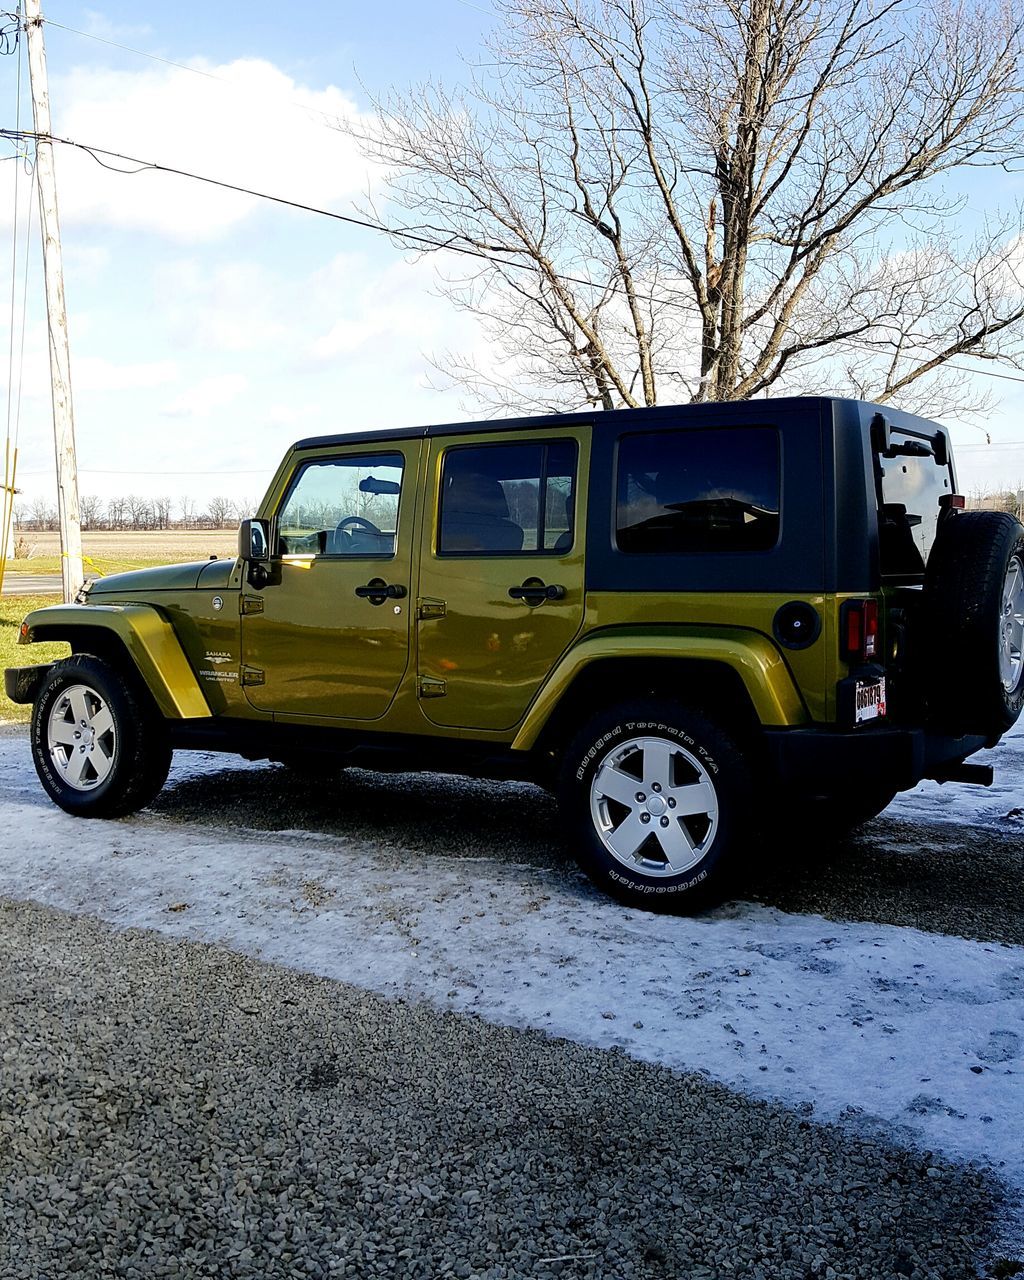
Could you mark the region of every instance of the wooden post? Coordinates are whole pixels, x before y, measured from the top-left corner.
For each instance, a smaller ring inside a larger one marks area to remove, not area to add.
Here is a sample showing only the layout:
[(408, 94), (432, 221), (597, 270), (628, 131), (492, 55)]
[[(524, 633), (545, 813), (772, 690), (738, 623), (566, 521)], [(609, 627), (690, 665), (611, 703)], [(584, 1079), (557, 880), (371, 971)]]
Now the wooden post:
[(74, 600), (84, 580), (67, 324), (53, 154), (40, 0), (25, 0), (24, 7), (36, 148), (36, 174), (38, 183), (49, 338), (50, 370), (60, 532), (63, 591), (65, 603)]

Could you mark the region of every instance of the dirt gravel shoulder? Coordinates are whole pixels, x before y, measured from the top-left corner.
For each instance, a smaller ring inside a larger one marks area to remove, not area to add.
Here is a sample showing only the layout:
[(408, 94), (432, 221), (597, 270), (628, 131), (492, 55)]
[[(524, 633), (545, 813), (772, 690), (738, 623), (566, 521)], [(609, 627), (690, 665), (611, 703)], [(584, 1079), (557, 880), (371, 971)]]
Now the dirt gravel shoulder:
[(148, 932), (114, 930), (89, 919), (3, 899), (0, 912), (0, 1275), (45, 1280), (77, 1274), (110, 1277), (480, 1277), (748, 1277), (753, 1280), (810, 1280), (814, 1277), (931, 1280), (970, 1277), (989, 1244), (999, 1193), (986, 1174), (812, 1123), (782, 1107), (747, 1099), (711, 1082), (531, 1032), (504, 1029), (265, 964), (216, 947), (169, 941)]

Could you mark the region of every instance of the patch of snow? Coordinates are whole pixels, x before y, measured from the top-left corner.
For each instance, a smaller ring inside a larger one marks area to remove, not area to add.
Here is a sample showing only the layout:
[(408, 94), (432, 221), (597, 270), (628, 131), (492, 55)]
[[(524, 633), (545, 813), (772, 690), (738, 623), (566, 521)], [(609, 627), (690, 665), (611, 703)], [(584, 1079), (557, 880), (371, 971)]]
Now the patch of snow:
[(992, 787), (925, 781), (912, 790), (898, 795), (886, 811), (887, 816), (930, 822), (947, 822), (1020, 833), (1024, 837), (1024, 718), (1008, 732), (994, 749), (983, 751), (971, 757), (969, 762), (993, 766), (995, 776)]
[[(618, 1046), (639, 1058), (704, 1073), (746, 1093), (814, 1107), (812, 1113), (959, 1157), (990, 1162), (1012, 1187), (1024, 1189), (1024, 949), (869, 923), (835, 922), (741, 902), (698, 919), (665, 917), (623, 908), (598, 896), (585, 882), (481, 857), (470, 860), (424, 855), (306, 831), (266, 833), (204, 827), (150, 814), (115, 822), (77, 821), (50, 805), (36, 783), (24, 738), (0, 740), (0, 788), (7, 848), (0, 865), (0, 893), (191, 940), (208, 942), (383, 993), (417, 998), (507, 1025), (536, 1028), (598, 1047)], [(214, 771), (224, 759), (185, 753), (176, 758), (175, 778)]]

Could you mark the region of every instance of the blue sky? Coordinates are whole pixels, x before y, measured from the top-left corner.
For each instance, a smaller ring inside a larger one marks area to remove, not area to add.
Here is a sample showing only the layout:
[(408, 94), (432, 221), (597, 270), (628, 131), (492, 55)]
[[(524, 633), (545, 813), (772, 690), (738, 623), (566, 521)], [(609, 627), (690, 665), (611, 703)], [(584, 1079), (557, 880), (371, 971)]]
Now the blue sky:
[[(427, 353), (452, 348), (486, 354), (474, 324), (435, 294), (432, 262), (413, 262), (372, 233), (163, 175), (110, 175), (84, 156), (60, 148), (57, 155), (82, 493), (164, 495), (259, 497), (283, 450), (293, 439), (313, 434), (465, 417), (459, 394), (431, 389)], [(262, 2), (166, 5), (111, 3), (98, 10), (50, 0), (45, 17), (101, 40), (46, 26), (54, 132), (345, 212), (378, 177), (328, 119), (367, 109), (366, 93), (435, 77), (452, 83), (464, 73), (459, 53), (478, 58), (491, 18), (486, 5), (454, 0), (379, 5), (314, 2), (296, 14)], [(33, 243), (19, 448), (19, 484), (28, 499), (52, 492), (52, 456), (39, 247)], [(1024, 447), (980, 448), (981, 432), (957, 426), (962, 488), (1013, 483), (1024, 474)], [(986, 425), (997, 444), (1024, 439), (1024, 384), (996, 382), (1003, 403)], [(16, 59), (0, 63), (0, 100), (5, 123), (14, 124)], [(0, 164), (0, 210), (9, 254), (14, 163)], [(103, 38), (208, 72), (201, 76), (103, 44)], [(980, 211), (995, 194), (994, 182), (973, 189), (971, 206)]]

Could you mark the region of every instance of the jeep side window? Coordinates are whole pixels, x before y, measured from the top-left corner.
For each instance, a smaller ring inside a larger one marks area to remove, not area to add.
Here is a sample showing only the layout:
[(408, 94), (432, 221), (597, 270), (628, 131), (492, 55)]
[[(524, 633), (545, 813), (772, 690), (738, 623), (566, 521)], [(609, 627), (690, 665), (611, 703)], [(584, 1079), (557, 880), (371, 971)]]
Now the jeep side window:
[(770, 550), (778, 541), (780, 525), (780, 448), (777, 430), (767, 427), (712, 429), (695, 429), (652, 432), (626, 436), (620, 440), (618, 454), (616, 528), (617, 545), (622, 552), (641, 554), (662, 553), (749, 552)]
[(441, 487), (438, 553), (444, 556), (467, 555), (565, 554), (573, 545), (573, 518), (577, 446), (571, 440), (562, 442), (460, 446), (449, 449), (445, 455)]
[(305, 464), (293, 479), (278, 518), (278, 554), (283, 555), (311, 555), (389, 557), (394, 555), (403, 467), (402, 454), (380, 454), (316, 460)]

